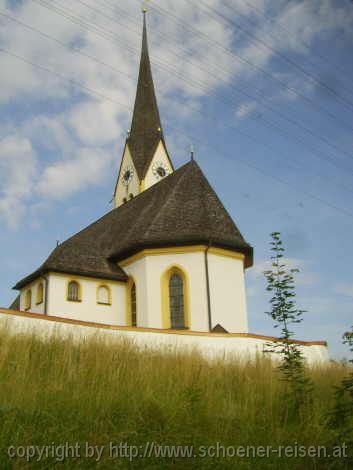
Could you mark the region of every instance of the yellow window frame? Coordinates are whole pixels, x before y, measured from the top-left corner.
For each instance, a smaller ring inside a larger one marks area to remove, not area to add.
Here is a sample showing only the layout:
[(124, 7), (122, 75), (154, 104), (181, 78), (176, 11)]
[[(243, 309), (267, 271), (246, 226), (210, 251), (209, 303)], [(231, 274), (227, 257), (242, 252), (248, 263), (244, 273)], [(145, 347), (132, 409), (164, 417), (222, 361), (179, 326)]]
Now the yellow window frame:
[(162, 329), (170, 329), (171, 327), (170, 309), (169, 292), (169, 283), (171, 276), (175, 273), (181, 276), (183, 281), (184, 297), (184, 316), (185, 328), (190, 328), (190, 297), (189, 280), (188, 276), (186, 272), (181, 266), (177, 265), (173, 265), (166, 270), (165, 270), (161, 277), (161, 289), (162, 321)]
[[(96, 297), (98, 306), (99, 305), (104, 305), (108, 306), (112, 305), (112, 295), (110, 286), (106, 284), (101, 284), (97, 286)], [(103, 288), (107, 289), (108, 295), (108, 302), (100, 302), (99, 299), (99, 292), (101, 288)]]
[[(66, 295), (66, 300), (70, 302), (82, 302), (82, 290), (81, 283), (76, 279), (71, 279), (67, 282)], [(69, 287), (71, 283), (76, 283), (78, 287), (78, 299), (70, 299), (69, 296)]]

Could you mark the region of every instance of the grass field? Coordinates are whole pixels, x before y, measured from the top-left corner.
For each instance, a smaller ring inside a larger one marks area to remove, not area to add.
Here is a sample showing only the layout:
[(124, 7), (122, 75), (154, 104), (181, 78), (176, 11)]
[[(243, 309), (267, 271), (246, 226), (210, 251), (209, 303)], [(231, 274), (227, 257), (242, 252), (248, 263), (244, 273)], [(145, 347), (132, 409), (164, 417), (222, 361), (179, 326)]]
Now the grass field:
[[(348, 460), (336, 458), (282, 457), (272, 454), (267, 457), (254, 456), (251, 449), (249, 457), (232, 457), (235, 446), (294, 446), (321, 446), (331, 447), (337, 444), (336, 433), (327, 427), (327, 413), (333, 405), (334, 388), (347, 372), (345, 366), (334, 364), (308, 371), (315, 384), (313, 406), (300, 416), (289, 416), (284, 395), (284, 384), (268, 359), (260, 358), (255, 363), (223, 362), (206, 363), (197, 353), (188, 354), (172, 353), (163, 355), (147, 350), (138, 352), (131, 343), (124, 342), (111, 344), (99, 337), (79, 344), (69, 339), (51, 338), (47, 343), (31, 335), (11, 335), (4, 326), (0, 331), (0, 424), (1, 469), (33, 468), (37, 469), (114, 468), (163, 469), (175, 468), (220, 469), (350, 469)], [(178, 446), (193, 446), (192, 452), (197, 457), (156, 457), (160, 445)], [(86, 457), (86, 442), (90, 446), (104, 446), (98, 463), (94, 457)], [(137, 451), (142, 452), (152, 452), (144, 458), (132, 457)], [(121, 442), (132, 447), (119, 446), (120, 459), (116, 448)], [(75, 448), (63, 447), (67, 443)], [(218, 451), (219, 457), (211, 456)]]

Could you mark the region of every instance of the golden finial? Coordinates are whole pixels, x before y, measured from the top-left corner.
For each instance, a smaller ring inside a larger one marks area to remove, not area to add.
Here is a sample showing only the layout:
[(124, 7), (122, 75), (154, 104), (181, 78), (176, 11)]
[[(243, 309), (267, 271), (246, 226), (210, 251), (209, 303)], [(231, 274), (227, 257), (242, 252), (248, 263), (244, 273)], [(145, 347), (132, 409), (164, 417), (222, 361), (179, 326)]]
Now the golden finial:
[(142, 12), (145, 14), (148, 10), (148, 4), (149, 0), (144, 0), (142, 4)]

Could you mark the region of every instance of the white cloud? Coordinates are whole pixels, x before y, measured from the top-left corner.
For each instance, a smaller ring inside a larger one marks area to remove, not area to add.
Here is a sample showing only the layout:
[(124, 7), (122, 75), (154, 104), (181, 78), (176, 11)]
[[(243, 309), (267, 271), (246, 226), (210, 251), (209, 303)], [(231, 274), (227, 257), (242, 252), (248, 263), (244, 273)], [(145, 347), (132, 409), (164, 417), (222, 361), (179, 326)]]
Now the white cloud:
[(105, 144), (108, 142), (116, 140), (120, 137), (122, 130), (117, 118), (118, 110), (115, 104), (108, 102), (87, 102), (79, 104), (73, 108), (68, 119), (69, 122), (72, 127), (81, 141), (87, 144)]
[(75, 192), (86, 188), (91, 185), (99, 184), (107, 173), (113, 157), (111, 153), (98, 148), (80, 148), (78, 155), (74, 158), (59, 162), (47, 167), (44, 171), (41, 177), (38, 188), (39, 192), (44, 196), (54, 199), (61, 199), (70, 196)]
[(41, 114), (36, 116), (32, 119), (27, 120), (23, 125), (21, 131), (26, 138), (30, 139), (35, 144), (39, 145), (46, 150), (53, 151), (58, 151), (62, 154), (68, 153), (71, 154), (76, 147), (76, 145), (70, 133), (69, 127), (67, 124), (67, 117), (63, 114), (57, 114), (54, 116), (50, 116)]
[[(320, 34), (328, 34), (338, 28), (352, 35), (353, 15), (347, 8), (339, 8), (330, 0), (316, 0), (295, 4), (282, 1), (266, 1), (256, 7), (273, 13), (274, 5), (278, 23), (261, 20), (260, 16), (254, 16), (251, 8), (240, 1), (224, 3), (220, 0), (207, 0), (207, 4), (249, 31), (249, 26), (238, 15), (239, 11), (258, 25), (252, 32), (261, 41), (266, 41), (270, 48), (264, 47), (228, 23), (201, 6), (196, 6), (185, 0), (175, 2), (167, 0), (162, 7), (176, 15), (186, 26), (186, 30), (165, 14), (158, 13), (158, 3), (149, 16), (151, 52), (152, 58), (163, 62), (162, 66), (170, 68), (186, 78), (185, 82), (167, 72), (167, 83), (171, 92), (177, 88), (188, 96), (202, 95), (211, 89), (257, 72), (225, 50), (232, 51), (259, 66), (267, 64), (274, 56), (272, 48), (284, 52), (290, 49), (304, 53), (302, 38), (308, 43)], [(80, 45), (82, 52), (92, 55), (109, 65), (111, 69), (67, 50), (57, 44), (23, 28), (8, 20), (2, 20), (3, 25), (0, 37), (0, 42), (32, 60), (47, 65), (81, 82), (86, 86), (103, 90), (111, 96), (123, 89), (122, 97), (133, 92), (131, 81), (123, 75), (136, 76), (136, 61), (140, 45), (141, 23), (138, 6), (126, 0), (119, 3), (116, 13), (108, 7), (104, 11), (92, 2), (87, 3), (104, 14), (101, 15), (79, 3), (65, 2), (60, 7), (68, 14), (77, 16), (92, 23), (98, 30), (98, 34), (82, 29), (75, 23), (36, 3), (27, 0), (14, 12), (17, 18), (67, 43)], [(71, 86), (64, 82), (55, 83), (55, 79), (27, 65), (22, 65), (13, 59), (1, 57), (7, 65), (1, 75), (3, 99), (16, 96), (20, 93), (42, 96), (70, 97)], [(205, 89), (191, 87), (190, 80), (204, 83)], [(292, 33), (284, 35), (277, 23), (281, 24)], [(0, 0), (0, 6), (5, 7), (8, 2)], [(232, 42), (240, 36), (235, 49)], [(112, 68), (121, 69), (122, 75), (115, 72)], [(126, 18), (122, 17), (121, 9), (126, 12)]]
[(291, 31), (291, 35), (283, 35), (282, 38), (286, 40), (285, 46), (297, 50), (302, 49), (303, 41), (311, 43), (317, 36), (329, 35), (334, 29), (339, 29), (347, 35), (352, 37), (353, 33), (352, 27), (353, 25), (353, 13), (351, 8), (343, 3), (340, 5), (333, 0), (318, 0), (309, 2), (286, 2), (284, 7), (278, 16), (278, 22), (283, 25), (286, 29)]
[(3, 138), (0, 142), (0, 217), (4, 218), (7, 223), (11, 228), (15, 228), (21, 219), (25, 210), (24, 203), (34, 190), (35, 185), (34, 183), (37, 172), (37, 158), (30, 141), (15, 135)]
[(242, 103), (237, 107), (236, 111), (236, 115), (238, 118), (242, 118), (247, 116), (253, 112), (257, 107), (258, 106), (257, 102), (253, 101), (251, 102), (246, 102)]
[(335, 286), (334, 287), (334, 291), (339, 294), (341, 294), (345, 296), (353, 297), (353, 283), (341, 283), (343, 284), (338, 284)]
[[(91, 95), (75, 87), (71, 83), (0, 52), (0, 102), (5, 105), (23, 106), (26, 116), (10, 115), (0, 133), (12, 131), (18, 141), (28, 145), (27, 162), (30, 154), (34, 165), (21, 164), (22, 177), (31, 189), (12, 195), (10, 182), (5, 184), (6, 197), (1, 198), (0, 216), (10, 224), (18, 223), (30, 204), (31, 196), (59, 199), (69, 197), (75, 193), (101, 181), (109, 166), (118, 142), (123, 146), (122, 137), (129, 126), (135, 90), (141, 35), (141, 22), (140, 7), (137, 3), (124, 0), (115, 5), (116, 11), (98, 6), (94, 2), (87, 0), (88, 4), (110, 16), (111, 20), (77, 2), (54, 3), (65, 11), (92, 23), (94, 29), (99, 28), (99, 35), (81, 28), (77, 24), (30, 0), (15, 3), (0, 0), (0, 8), (19, 20), (52, 36), (64, 43), (79, 47), (83, 54), (95, 56), (97, 61), (78, 54), (7, 19), (0, 18), (0, 46), (69, 78), (108, 97), (113, 101)], [(353, 9), (341, 8), (331, 0), (316, 0), (295, 4), (282, 0), (262, 0), (256, 3), (256, 7), (276, 14), (277, 20), (291, 31), (292, 35), (284, 34), (275, 22), (264, 21), (243, 1), (206, 0), (207, 4), (227, 17), (249, 28), (238, 16), (239, 12), (259, 24), (252, 31), (259, 39), (267, 42), (271, 48), (261, 47), (234, 26), (211, 13), (201, 5), (182, 0), (178, 1), (166, 0), (162, 5), (151, 1), (151, 11), (148, 17), (150, 50), (157, 89), (161, 104), (183, 120), (193, 119), (193, 114), (202, 109), (202, 98), (225, 86), (243, 85), (259, 73), (231, 54), (230, 50), (258, 66), (266, 67), (274, 57), (271, 47), (285, 53), (290, 50), (305, 54), (302, 39), (309, 43), (322, 34), (327, 36), (338, 28), (349, 37), (353, 30)], [(281, 79), (308, 93), (312, 92), (307, 80), (291, 69), (287, 75), (280, 75)], [(239, 118), (251, 115), (258, 105), (258, 101), (249, 98), (235, 110)], [(293, 99), (293, 95), (286, 94), (279, 86), (268, 99)], [(186, 26), (185, 30), (171, 17), (153, 8), (154, 3), (178, 17)], [(39, 161), (40, 175), (33, 170), (37, 157), (33, 149), (40, 150)], [(36, 177), (40, 176), (38, 191), (30, 184)], [(12, 172), (12, 179), (20, 178), (8, 164), (6, 172)], [(229, 105), (235, 106), (230, 98)]]

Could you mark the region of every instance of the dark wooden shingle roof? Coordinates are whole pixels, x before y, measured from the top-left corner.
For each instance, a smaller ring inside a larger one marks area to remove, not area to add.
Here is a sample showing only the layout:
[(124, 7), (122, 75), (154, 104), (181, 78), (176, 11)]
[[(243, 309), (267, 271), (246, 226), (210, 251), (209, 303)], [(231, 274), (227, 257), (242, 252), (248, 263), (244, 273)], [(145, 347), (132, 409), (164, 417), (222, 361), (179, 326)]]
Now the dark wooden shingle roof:
[(125, 281), (127, 277), (125, 273), (116, 263), (146, 248), (189, 245), (210, 243), (214, 246), (228, 249), (245, 254), (245, 266), (252, 266), (253, 249), (244, 239), (196, 162), (191, 161), (164, 179), (125, 204), (113, 210), (56, 248), (39, 270), (18, 283), (14, 288), (20, 288), (39, 274), (50, 271), (57, 271)]

